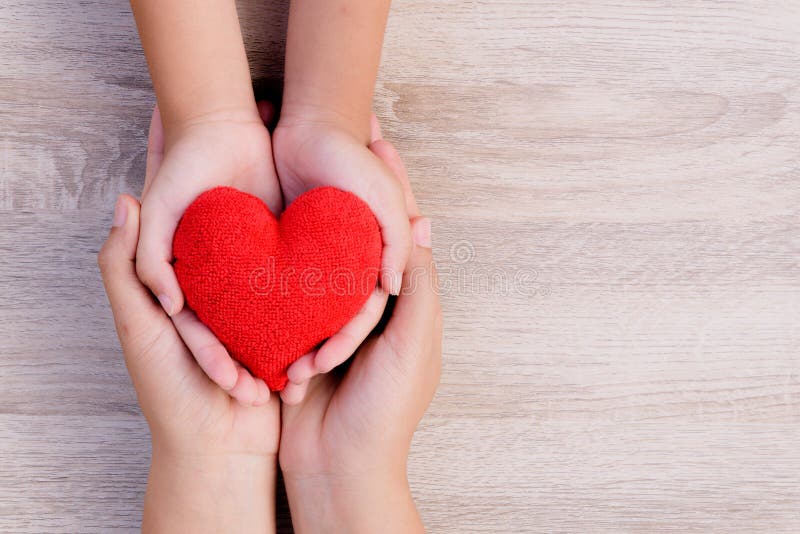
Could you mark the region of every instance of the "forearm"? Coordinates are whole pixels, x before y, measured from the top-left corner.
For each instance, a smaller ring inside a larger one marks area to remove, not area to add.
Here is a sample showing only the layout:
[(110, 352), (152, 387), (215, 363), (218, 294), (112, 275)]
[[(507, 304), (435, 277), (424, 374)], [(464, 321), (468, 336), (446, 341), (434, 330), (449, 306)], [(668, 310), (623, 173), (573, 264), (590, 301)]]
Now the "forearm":
[(224, 114), (226, 118), (249, 120), (258, 117), (253, 94), (251, 79), (234, 0), (130, 0), (151, 74), (163, 122), (167, 147), (182, 127), (196, 121)]
[(409, 534), (425, 531), (414, 503), (404, 474), (363, 477), (341, 477), (325, 476), (305, 477), (285, 476), (285, 482), (294, 530), (299, 534), (322, 532), (347, 532), (352, 534), (380, 532), (386, 534)]
[(390, 0), (291, 0), (288, 26), (282, 119), (317, 120), (336, 124), (365, 142), (369, 139), (369, 125), (374, 88)]
[(201, 457), (181, 458), (161, 454), (154, 450), (145, 499), (142, 531), (148, 534), (182, 532), (205, 533), (227, 532), (258, 533), (275, 532), (275, 490), (276, 464), (274, 459), (256, 456), (240, 456), (220, 458)]

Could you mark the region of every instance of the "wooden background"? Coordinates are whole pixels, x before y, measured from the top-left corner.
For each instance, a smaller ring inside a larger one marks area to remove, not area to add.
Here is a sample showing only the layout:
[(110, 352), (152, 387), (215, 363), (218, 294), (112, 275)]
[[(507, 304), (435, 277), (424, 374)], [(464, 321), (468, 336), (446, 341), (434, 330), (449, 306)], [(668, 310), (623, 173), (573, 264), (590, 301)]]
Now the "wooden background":
[[(795, 0), (660, 1), (396, 0), (391, 13), (375, 104), (386, 133), (406, 159), (422, 208), (434, 221), (435, 253), (443, 271), (446, 330), (443, 380), (439, 392), (415, 439), (409, 471), (418, 505), (431, 532), (800, 532), (800, 4)], [(1, 0), (0, 15), (0, 514), (1, 532), (106, 532), (138, 529), (149, 454), (148, 433), (126, 374), (95, 263), (117, 193), (141, 191), (147, 128), (154, 97), (129, 9), (125, 1)], [(239, 3), (255, 79), (268, 89), (280, 78), (287, 2), (250, 0)]]

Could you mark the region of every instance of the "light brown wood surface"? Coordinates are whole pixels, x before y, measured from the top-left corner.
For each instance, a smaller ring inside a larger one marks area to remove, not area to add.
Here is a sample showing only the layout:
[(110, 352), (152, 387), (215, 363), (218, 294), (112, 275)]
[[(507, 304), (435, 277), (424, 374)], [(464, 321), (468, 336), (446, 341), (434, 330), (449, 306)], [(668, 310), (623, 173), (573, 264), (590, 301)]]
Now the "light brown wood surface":
[[(436, 256), (443, 272), (446, 331), (442, 385), (414, 440), (409, 470), (415, 496), (430, 532), (800, 532), (800, 4), (796, 1), (445, 1), (396, 0), (390, 17), (375, 104), (385, 132), (404, 156), (423, 211), (433, 219)], [(124, 1), (3, 0), (0, 8), (0, 532), (106, 532), (138, 529), (149, 454), (149, 436), (125, 370), (95, 262), (118, 192), (140, 192), (153, 93), (129, 8)], [(257, 87), (273, 87), (280, 76), (287, 2), (243, 1), (239, 3)]]

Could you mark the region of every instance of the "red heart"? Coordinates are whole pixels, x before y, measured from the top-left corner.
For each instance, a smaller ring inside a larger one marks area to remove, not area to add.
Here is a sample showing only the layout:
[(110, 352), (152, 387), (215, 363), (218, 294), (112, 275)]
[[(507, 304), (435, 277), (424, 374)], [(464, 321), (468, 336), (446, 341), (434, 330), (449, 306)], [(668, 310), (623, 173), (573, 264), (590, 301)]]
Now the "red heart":
[(286, 370), (289, 365), (345, 325), (362, 307), (377, 283), (382, 244), (378, 223), (367, 205), (355, 195), (330, 187), (314, 189), (297, 198), (277, 220), (261, 199), (228, 187), (219, 187), (203, 193), (188, 207), (180, 222), (173, 239), (174, 268), (187, 303), (228, 349), (231, 355), (275, 391), (283, 389), (287, 381)]

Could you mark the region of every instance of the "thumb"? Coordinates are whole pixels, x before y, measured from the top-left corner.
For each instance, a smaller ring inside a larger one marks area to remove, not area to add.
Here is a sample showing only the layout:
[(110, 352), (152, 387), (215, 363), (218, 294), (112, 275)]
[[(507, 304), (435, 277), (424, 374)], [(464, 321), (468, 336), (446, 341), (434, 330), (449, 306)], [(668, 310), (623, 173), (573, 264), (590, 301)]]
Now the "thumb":
[(139, 236), (139, 202), (129, 195), (120, 195), (116, 204), (112, 228), (106, 241), (99, 252), (97, 260), (121, 340), (125, 344), (128, 338), (150, 330), (159, 321), (169, 321), (154, 302), (151, 295), (138, 279), (135, 268), (136, 249)]
[(115, 325), (128, 369), (141, 400), (146, 399), (164, 399), (167, 394), (175, 389), (175, 384), (184, 384), (188, 376), (198, 384), (203, 384), (202, 373), (186, 350), (170, 319), (153, 299), (152, 295), (137, 277), (135, 263), (139, 234), (140, 208), (136, 199), (122, 194), (117, 201), (112, 229), (98, 256), (98, 262), (114, 318)]
[(415, 243), (409, 259), (403, 279), (402, 288), (383, 336), (396, 353), (394, 357), (403, 359), (418, 356), (423, 358), (438, 351), (432, 349), (434, 344), (441, 336), (441, 311), (437, 278), (431, 250), (431, 224), (429, 219), (420, 216), (412, 222), (412, 235)]

